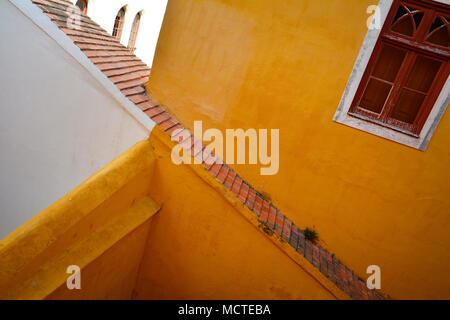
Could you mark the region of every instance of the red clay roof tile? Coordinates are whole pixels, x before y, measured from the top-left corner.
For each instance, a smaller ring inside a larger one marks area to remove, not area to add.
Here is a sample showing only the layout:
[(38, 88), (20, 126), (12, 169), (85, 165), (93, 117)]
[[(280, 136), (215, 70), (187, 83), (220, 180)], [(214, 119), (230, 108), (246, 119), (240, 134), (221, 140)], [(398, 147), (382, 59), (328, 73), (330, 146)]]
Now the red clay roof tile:
[(164, 131), (168, 132), (168, 130), (174, 127), (178, 124), (178, 122), (172, 118), (169, 119), (161, 123), (160, 126)]
[(184, 128), (181, 124), (176, 124), (176, 125), (166, 130), (166, 133), (170, 135), (171, 137), (172, 135), (172, 134), (178, 130), (180, 130)]
[(150, 109), (144, 112), (151, 118), (157, 116), (157, 115), (162, 113), (165, 111), (159, 107), (155, 107)]
[(121, 68), (116, 68), (111, 70), (103, 71), (103, 73), (109, 77), (117, 76), (122, 75), (128, 74), (134, 72), (146, 72), (146, 75), (150, 73), (150, 69), (148, 67), (144, 66), (131, 66), (133, 67), (128, 66), (127, 67)]
[[(140, 109), (144, 111), (149, 110), (147, 109), (153, 108), (158, 106), (158, 104), (151, 100), (145, 102), (137, 104)], [(127, 89), (130, 90), (132, 89)]]
[(135, 95), (132, 95), (128, 97), (133, 103), (137, 104), (149, 101), (150, 100), (146, 94), (139, 94)]
[(123, 82), (116, 84), (117, 87), (122, 90), (123, 89), (127, 89), (132, 88), (137, 86), (141, 86), (145, 84), (148, 81), (149, 77), (144, 77), (142, 78), (141, 78), (134, 80)]
[(215, 177), (216, 177), (220, 170), (222, 166), (222, 164), (214, 163), (214, 165), (209, 169), (211, 170), (209, 170), (211, 174)]
[(125, 96), (129, 96), (137, 94), (144, 94), (145, 92), (145, 88), (141, 87), (132, 87), (134, 88), (127, 89), (123, 89), (122, 92)]
[(171, 117), (168, 113), (164, 112), (156, 116), (152, 117), (152, 120), (156, 122), (158, 124), (159, 124), (171, 118)]
[(225, 183), (224, 182), (228, 174), (229, 170), (230, 170), (228, 166), (224, 165), (223, 165), (217, 177), (217, 178), (221, 183)]

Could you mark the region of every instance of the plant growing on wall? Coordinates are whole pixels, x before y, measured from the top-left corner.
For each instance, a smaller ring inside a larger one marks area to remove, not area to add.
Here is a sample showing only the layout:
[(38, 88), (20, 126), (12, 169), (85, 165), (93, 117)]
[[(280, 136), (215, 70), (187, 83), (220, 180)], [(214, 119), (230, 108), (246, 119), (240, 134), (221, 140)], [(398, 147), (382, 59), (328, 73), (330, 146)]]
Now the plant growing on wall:
[(314, 242), (314, 241), (318, 240), (318, 234), (314, 229), (306, 228), (304, 231), (305, 239), (309, 240)]

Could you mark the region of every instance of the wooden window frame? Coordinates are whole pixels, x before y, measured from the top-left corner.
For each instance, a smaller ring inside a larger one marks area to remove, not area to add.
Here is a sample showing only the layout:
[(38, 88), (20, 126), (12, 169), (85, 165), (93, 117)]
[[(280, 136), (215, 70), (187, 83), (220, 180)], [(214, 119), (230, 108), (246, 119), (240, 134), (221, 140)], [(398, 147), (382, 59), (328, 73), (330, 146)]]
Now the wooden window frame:
[[(77, 0), (76, 5), (76, 6), (80, 8), (81, 12), (84, 14), (87, 14), (88, 6), (88, 1), (86, 0)], [(77, 5), (80, 3), (84, 3), (85, 6), (84, 9), (81, 10), (81, 8)]]
[[(125, 19), (126, 11), (125, 7), (122, 7), (118, 12), (115, 19), (112, 35), (119, 41), (121, 40), (122, 35), (125, 22)], [(122, 16), (119, 15), (122, 13)]]
[[(450, 16), (450, 9), (442, 4), (431, 3), (425, 0), (420, 1), (414, 0), (395, 0), (382, 29), (381, 34), (376, 44), (371, 58), (368, 64), (356, 94), (349, 112), (350, 115), (411, 135), (418, 138), (436, 100), (444, 85), (449, 73), (449, 60), (450, 54), (448, 49), (446, 50), (439, 46), (425, 42), (429, 30), (434, 20), (435, 16), (440, 15)], [(412, 125), (390, 117), (395, 107), (394, 103), (398, 101), (401, 92), (413, 67), (416, 60), (419, 56), (423, 56), (438, 61), (442, 63), (440, 68)], [(378, 114), (362, 108), (359, 105), (370, 79), (375, 78), (372, 74), (381, 52), (385, 46), (390, 46), (405, 51), (406, 55), (401, 66), (396, 78), (392, 83), (392, 89), (387, 98), (380, 114)], [(425, 14), (420, 24), (412, 38), (392, 31), (392, 25), (398, 9), (401, 4), (408, 4), (424, 10)]]
[[(448, 77), (449, 68), (448, 57), (446, 57), (446, 69), (441, 69), (433, 83), (427, 97), (428, 101), (423, 104), (417, 117), (414, 128), (408, 128), (379, 121), (372, 116), (355, 111), (355, 104), (361, 97), (367, 84), (371, 71), (380, 52), (382, 44), (390, 44), (395, 43), (398, 47), (409, 49), (412, 45), (411, 38), (397, 34), (393, 36), (392, 32), (386, 32), (391, 26), (401, 0), (379, 0), (378, 11), (382, 29), (370, 28), (369, 29), (334, 117), (335, 122), (346, 125), (423, 151), (427, 148), (431, 138), (435, 131), (439, 122), (448, 106), (450, 101), (450, 77)], [(448, 55), (448, 49), (428, 43), (414, 46), (415, 53), (436, 59), (442, 59), (442, 55)], [(444, 0), (408, 0), (409, 6), (424, 7), (431, 10), (438, 8), (438, 11), (447, 13), (448, 5)], [(420, 26), (428, 25), (424, 15)], [(402, 72), (409, 73), (405, 68)], [(434, 19), (429, 14), (428, 19)], [(429, 48), (433, 48), (431, 55)], [(439, 81), (438, 87), (434, 84)], [(422, 28), (427, 32), (427, 27)]]
[(134, 51), (136, 47), (137, 36), (138, 34), (141, 21), (142, 17), (142, 12), (138, 12), (136, 15), (134, 20), (133, 21), (132, 29), (131, 29), (128, 47), (131, 51)]

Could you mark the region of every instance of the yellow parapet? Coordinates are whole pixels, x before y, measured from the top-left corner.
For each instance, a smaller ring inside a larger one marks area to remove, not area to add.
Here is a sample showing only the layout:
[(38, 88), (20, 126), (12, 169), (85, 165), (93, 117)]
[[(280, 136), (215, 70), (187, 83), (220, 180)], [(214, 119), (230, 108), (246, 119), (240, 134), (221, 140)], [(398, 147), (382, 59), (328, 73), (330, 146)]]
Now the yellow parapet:
[[(147, 196), (151, 184), (155, 161), (155, 157), (149, 141), (143, 141), (133, 147), (86, 181), (8, 236), (0, 242), (0, 299), (89, 298), (100, 299), (104, 298), (127, 299), (131, 298), (148, 230), (150, 218), (159, 210), (159, 206)], [(82, 279), (89, 279), (84, 290), (70, 292), (65, 285), (65, 281), (70, 275), (65, 272), (70, 265), (77, 265), (81, 269)], [(106, 276), (99, 281), (95, 276), (101, 273)]]

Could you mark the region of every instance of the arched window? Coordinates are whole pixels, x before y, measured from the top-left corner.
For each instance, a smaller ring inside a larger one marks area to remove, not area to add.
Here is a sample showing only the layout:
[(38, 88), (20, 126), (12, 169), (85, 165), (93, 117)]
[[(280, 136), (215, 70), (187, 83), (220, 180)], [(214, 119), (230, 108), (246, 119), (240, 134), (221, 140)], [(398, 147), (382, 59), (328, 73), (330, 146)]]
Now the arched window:
[(78, 6), (83, 14), (87, 14), (87, 10), (88, 6), (87, 4), (87, 0), (79, 0), (76, 2), (76, 6)]
[(136, 42), (140, 24), (141, 18), (141, 12), (138, 12), (134, 20), (130, 35), (128, 47), (131, 51), (134, 51), (135, 49)]
[(125, 20), (125, 9), (124, 7), (120, 9), (116, 17), (113, 31), (112, 35), (118, 39), (120, 41), (122, 34), (124, 24)]

